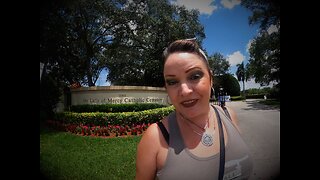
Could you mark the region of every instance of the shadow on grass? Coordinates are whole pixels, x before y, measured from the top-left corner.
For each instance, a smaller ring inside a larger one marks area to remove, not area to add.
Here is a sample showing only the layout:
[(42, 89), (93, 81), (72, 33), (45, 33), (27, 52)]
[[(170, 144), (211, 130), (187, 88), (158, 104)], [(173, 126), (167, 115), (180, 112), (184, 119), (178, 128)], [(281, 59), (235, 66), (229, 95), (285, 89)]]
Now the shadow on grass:
[(40, 120), (40, 134), (49, 134), (47, 135), (52, 134), (54, 134), (58, 132), (63, 132), (56, 129), (57, 128), (49, 127), (48, 124), (47, 126), (45, 122), (41, 122)]
[(276, 110), (280, 111), (280, 103), (279, 101), (269, 100), (253, 99), (255, 100), (249, 99), (251, 100), (246, 100), (247, 106), (244, 110)]

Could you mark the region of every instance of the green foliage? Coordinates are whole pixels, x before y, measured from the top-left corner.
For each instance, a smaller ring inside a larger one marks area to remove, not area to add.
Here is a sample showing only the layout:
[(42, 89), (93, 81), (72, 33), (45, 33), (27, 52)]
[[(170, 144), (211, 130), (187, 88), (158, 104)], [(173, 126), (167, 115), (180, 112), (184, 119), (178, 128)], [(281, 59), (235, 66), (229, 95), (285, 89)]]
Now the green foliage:
[(132, 104), (109, 104), (93, 105), (89, 104), (85, 105), (73, 105), (70, 107), (70, 111), (75, 112), (104, 112), (108, 113), (113, 112), (132, 112), (141, 111), (145, 110), (158, 108), (165, 107), (165, 105), (152, 103), (134, 103)]
[(240, 86), (238, 80), (230, 74), (224, 74), (226, 75), (216, 76), (214, 78), (214, 88), (217, 96), (217, 92), (219, 92), (219, 88), (222, 87), (227, 94), (231, 96), (239, 96), (240, 94)]
[(270, 91), (269, 96), (269, 97), (277, 100), (280, 101), (280, 83), (274, 86), (273, 87)]
[[(249, 24), (260, 24), (260, 30), (259, 34), (253, 41), (249, 50), (250, 54), (250, 57), (248, 65), (248, 71), (251, 77), (255, 77), (255, 82), (259, 83), (262, 85), (269, 85), (270, 82), (280, 82), (280, 6), (279, 1), (273, 0), (244, 0), (240, 2), (243, 6), (251, 10), (253, 14), (249, 19)], [(275, 27), (276, 31), (272, 33), (267, 31), (271, 26)]]
[(253, 14), (249, 19), (249, 23), (250, 25), (254, 24), (259, 23), (262, 30), (266, 30), (271, 25), (275, 25), (280, 26), (280, 1), (276, 0), (241, 0), (241, 5), (247, 8), (253, 12)]
[(203, 27), (199, 21), (199, 11), (195, 10), (188, 10), (184, 7), (176, 6), (165, 0), (152, 0), (130, 1), (116, 0), (68, 1), (67, 0), (57, 1), (49, 0), (42, 3), (40, 7), (40, 62), (43, 62), (51, 73), (61, 81), (71, 84), (75, 82), (81, 82), (82, 85), (94, 86), (100, 73), (103, 69), (107, 69), (109, 73), (107, 79), (114, 85), (138, 85), (162, 87), (164, 84), (162, 74), (162, 53), (165, 47), (171, 42), (177, 39), (196, 37), (200, 43), (205, 36)]
[[(109, 72), (107, 79), (114, 85), (137, 85), (163, 87), (164, 85), (163, 74), (162, 75), (163, 67), (162, 54), (165, 47), (174, 40), (193, 37), (197, 37), (200, 43), (204, 37), (204, 30), (198, 19), (199, 13), (198, 11), (194, 10), (189, 11), (184, 7), (175, 6), (164, 0), (150, 0), (146, 1), (143, 1), (143, 7), (139, 4), (135, 2), (129, 3), (124, 9), (124, 18), (133, 23), (134, 27), (133, 30), (127, 33), (123, 33), (122, 41), (116, 43), (113, 56), (108, 62), (107, 65)], [(140, 9), (138, 12), (136, 8)]]
[(242, 96), (231, 96), (231, 101), (237, 101), (244, 100), (244, 97)]
[(250, 95), (246, 95), (246, 99), (263, 99), (264, 98), (264, 94), (248, 94)]
[(214, 53), (213, 55), (208, 57), (209, 65), (211, 69), (213, 72), (214, 76), (213, 80), (214, 84), (213, 86), (215, 90), (215, 96), (217, 96), (220, 88), (222, 87), (227, 94), (232, 96), (236, 96), (240, 94), (240, 86), (237, 80), (237, 79), (227, 72), (229, 70), (230, 66), (229, 62), (224, 58), (222, 54), (218, 53)]
[[(244, 65), (244, 62), (240, 63), (242, 64), (237, 64), (237, 69), (236, 74), (238, 81), (242, 81), (243, 85), (243, 91), (241, 92), (246, 92), (245, 91), (245, 81), (247, 81), (249, 76), (249, 73)], [(244, 93), (243, 96), (245, 98), (246, 98), (246, 94)]]
[(50, 75), (48, 75), (44, 74), (41, 79), (40, 84), (40, 119), (41, 121), (49, 119), (53, 117), (54, 113), (53, 111), (60, 99), (59, 99), (62, 94), (62, 90), (59, 88), (61, 85), (55, 78)]
[(245, 74), (246, 70), (245, 69), (243, 61), (241, 64), (237, 64), (237, 69), (236, 74), (238, 81), (243, 81), (243, 82), (247, 80)]
[(259, 103), (264, 104), (270, 106), (277, 107), (275, 108), (280, 108), (280, 102), (281, 101), (272, 99), (268, 99), (266, 100), (260, 100)]
[(130, 112), (114, 113), (92, 112), (85, 113), (67, 112), (55, 113), (55, 120), (67, 124), (76, 124), (93, 125), (97, 126), (118, 125), (124, 125), (141, 124), (145, 123), (145, 124), (157, 122), (159, 121), (169, 114), (174, 110), (173, 105), (168, 107), (160, 108), (150, 110), (146, 110), (137, 112)]
[(264, 98), (264, 95), (266, 95), (268, 99), (273, 99), (280, 100), (280, 84), (278, 84), (272, 87), (273, 88), (269, 87), (261, 88), (262, 89), (253, 88), (246, 90), (247, 98)]
[(94, 86), (98, 78), (101, 71), (106, 67), (106, 63), (110, 56), (110, 51), (112, 48), (112, 42), (122, 38), (121, 34), (128, 30), (128, 20), (123, 18), (122, 7), (124, 2), (120, 0), (116, 1), (107, 0), (77, 1), (69, 1), (65, 0), (59, 1), (54, 1), (50, 0), (42, 3), (40, 10), (40, 61), (45, 63), (50, 71), (52, 73), (61, 80), (71, 84), (74, 82), (80, 82), (85, 85)]
[(267, 87), (263, 88), (259, 89), (261, 88), (257, 89), (259, 88), (251, 88), (246, 90), (246, 94), (250, 95), (253, 94), (264, 94), (262, 95), (269, 94), (271, 90), (271, 89), (270, 87)]
[(261, 34), (261, 36), (255, 38), (249, 51), (250, 53), (249, 66), (249, 72), (255, 77), (255, 81), (263, 85), (268, 85), (271, 81), (280, 82), (280, 32), (275, 32), (269, 35), (267, 32)]
[(218, 76), (222, 75), (227, 74), (228, 71), (230, 67), (230, 64), (222, 54), (218, 53), (214, 53), (214, 54), (208, 57), (209, 66), (213, 72), (214, 76)]

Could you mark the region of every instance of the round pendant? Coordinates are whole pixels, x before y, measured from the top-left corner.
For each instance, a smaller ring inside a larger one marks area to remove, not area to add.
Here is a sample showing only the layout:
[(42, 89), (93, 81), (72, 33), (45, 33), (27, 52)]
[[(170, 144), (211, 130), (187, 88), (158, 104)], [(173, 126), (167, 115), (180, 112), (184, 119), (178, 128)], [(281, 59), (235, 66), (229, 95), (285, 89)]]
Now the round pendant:
[(207, 146), (211, 146), (213, 143), (213, 136), (210, 134), (204, 133), (202, 136), (202, 137), (201, 141), (203, 145)]

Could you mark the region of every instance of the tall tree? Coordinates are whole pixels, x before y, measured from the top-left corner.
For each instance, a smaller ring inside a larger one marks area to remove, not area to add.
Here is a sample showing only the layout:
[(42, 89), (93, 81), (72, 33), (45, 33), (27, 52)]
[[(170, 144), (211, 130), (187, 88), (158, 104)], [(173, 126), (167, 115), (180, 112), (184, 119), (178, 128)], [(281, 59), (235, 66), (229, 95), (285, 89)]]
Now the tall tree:
[(40, 12), (40, 61), (45, 63), (50, 73), (55, 73), (63, 81), (69, 84), (79, 81), (88, 86), (94, 86), (102, 69), (106, 68), (106, 63), (107, 57), (105, 51), (108, 51), (110, 45), (114, 39), (115, 33), (121, 33), (122, 29), (126, 28), (121, 24), (126, 23), (121, 20), (121, 10), (119, 7), (120, 2), (108, 0), (95, 0), (89, 1), (81, 0), (77, 1), (73, 0), (69, 1), (65, 0), (56, 1), (48, 0), (43, 3)]
[(242, 64), (237, 64), (237, 69), (236, 74), (238, 81), (242, 81), (243, 85), (243, 93), (244, 99), (246, 95), (245, 94), (245, 81), (247, 81), (246, 77), (248, 77), (244, 74), (246, 74), (245, 65), (244, 67), (244, 62), (240, 63)]
[(230, 67), (230, 63), (226, 60), (226, 58), (220, 53), (217, 52), (212, 55), (208, 57), (209, 66), (213, 72), (214, 76), (218, 76), (222, 75), (227, 74)]
[(234, 76), (229, 73), (227, 73), (222, 75), (216, 76), (215, 75), (214, 82), (214, 88), (216, 93), (216, 97), (218, 94), (217, 94), (220, 90), (220, 88), (223, 88), (223, 92), (227, 94), (227, 95), (234, 96), (239, 96), (240, 94), (240, 86), (238, 81)]
[(241, 4), (253, 12), (253, 15), (249, 17), (249, 24), (260, 24), (260, 29), (259, 34), (253, 41), (249, 50), (250, 56), (248, 68), (251, 76), (255, 78), (255, 81), (263, 85), (267, 85), (271, 82), (276, 82), (280, 83), (280, 6), (279, 1), (275, 0), (242, 0)]
[(101, 70), (106, 67), (106, 60), (113, 55), (108, 52), (112, 51), (112, 46), (114, 41), (118, 41), (115, 37), (122, 37), (115, 34), (121, 34), (127, 28), (126, 23), (121, 17), (123, 3), (122, 0), (115, 1), (111, 0), (94, 0), (90, 1), (82, 0), (46, 0), (41, 2), (40, 11), (40, 62), (45, 64), (44, 71), (40, 85), (41, 92), (40, 99), (40, 111), (47, 114), (51, 114), (62, 93), (67, 87), (76, 82), (80, 82), (83, 85), (94, 86)]
[(112, 84), (125, 85), (163, 86), (162, 68), (163, 64), (162, 59), (162, 53), (165, 47), (171, 42), (177, 39), (184, 38), (197, 37), (200, 44), (205, 36), (203, 27), (200, 23), (198, 17), (200, 11), (192, 10), (170, 4), (167, 0), (136, 0), (132, 1), (118, 0), (94, 0), (90, 1), (82, 0), (77, 1), (73, 0), (59, 0), (57, 1), (50, 0), (43, 2), (40, 11), (40, 62), (44, 63), (48, 73), (52, 74), (60, 80), (69, 84), (80, 81), (82, 85), (94, 86), (102, 69), (106, 68), (109, 73), (107, 78)]
[(213, 86), (215, 90), (215, 92), (219, 92), (221, 87), (224, 89), (224, 92), (234, 96), (239, 95), (240, 89), (239, 83), (237, 83), (237, 80), (228, 72), (230, 67), (230, 63), (226, 60), (226, 58), (220, 53), (217, 52), (212, 55), (208, 57), (209, 66), (213, 73)]
[(107, 64), (109, 72), (107, 79), (115, 85), (133, 85), (156, 86), (160, 87), (164, 86), (164, 82), (162, 72), (163, 67), (162, 54), (165, 47), (169, 45), (169, 43), (177, 39), (196, 37), (200, 44), (205, 36), (203, 27), (198, 20), (199, 12), (195, 10), (188, 10), (184, 7), (175, 6), (164, 0), (142, 0), (140, 1), (128, 1), (123, 8), (123, 18), (126, 18), (130, 24), (129, 26), (131, 29), (122, 34), (121, 42), (119, 42), (114, 51), (117, 52), (111, 60)]

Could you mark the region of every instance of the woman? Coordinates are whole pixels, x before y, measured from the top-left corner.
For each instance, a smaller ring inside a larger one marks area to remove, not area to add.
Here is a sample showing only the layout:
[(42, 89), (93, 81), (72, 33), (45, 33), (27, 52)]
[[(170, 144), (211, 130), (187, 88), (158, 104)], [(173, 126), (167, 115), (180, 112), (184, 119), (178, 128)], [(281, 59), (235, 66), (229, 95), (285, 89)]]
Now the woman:
[(136, 175), (137, 180), (148, 179), (146, 180), (157, 179), (223, 179), (244, 179), (248, 178), (252, 170), (252, 163), (249, 155), (248, 150), (237, 129), (237, 118), (233, 110), (228, 108), (232, 121), (227, 117), (219, 106), (211, 106), (209, 102), (213, 80), (206, 56), (194, 40), (177, 40), (169, 45), (169, 46), (164, 52), (164, 68), (163, 73), (165, 81), (165, 86), (169, 97), (176, 110), (161, 121), (162, 122), (152, 124), (147, 130), (143, 136), (137, 148)]

